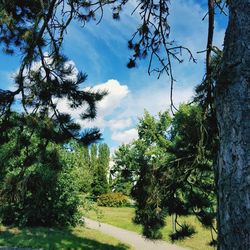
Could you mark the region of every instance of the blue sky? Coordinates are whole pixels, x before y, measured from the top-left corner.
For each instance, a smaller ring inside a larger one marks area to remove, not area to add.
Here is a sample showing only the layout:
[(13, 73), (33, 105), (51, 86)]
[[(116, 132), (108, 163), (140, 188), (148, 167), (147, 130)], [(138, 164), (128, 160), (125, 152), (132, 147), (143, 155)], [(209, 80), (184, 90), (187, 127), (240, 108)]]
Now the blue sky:
[[(94, 22), (87, 23), (84, 28), (75, 23), (69, 27), (64, 45), (64, 52), (69, 58), (76, 68), (88, 74), (88, 78), (83, 87), (83, 88), (91, 86), (95, 89), (105, 89), (109, 91), (109, 95), (102, 101), (98, 105), (98, 116), (94, 121), (88, 122), (80, 122), (82, 126), (96, 126), (100, 128), (103, 133), (104, 142), (108, 143), (112, 151), (122, 143), (127, 143), (137, 137), (136, 124), (138, 120), (146, 109), (154, 115), (169, 108), (170, 91), (169, 80), (165, 74), (159, 79), (154, 75), (148, 76), (147, 71), (147, 60), (140, 61), (135, 69), (128, 69), (126, 65), (131, 52), (127, 48), (127, 42), (135, 30), (138, 18), (130, 15), (135, 1), (131, 1), (131, 5), (122, 13), (120, 22), (112, 20), (110, 11), (106, 9), (102, 22), (98, 25)], [(197, 54), (197, 51), (204, 51), (206, 44), (207, 20), (201, 21), (206, 12), (206, 0), (176, 0), (171, 2), (169, 23), (171, 27), (171, 35), (170, 39), (176, 41), (180, 44), (189, 48), (197, 60), (196, 64), (188, 62), (187, 57), (183, 64), (174, 63), (174, 75), (176, 82), (174, 97), (174, 101), (177, 106), (181, 102), (189, 101), (192, 96), (194, 87), (200, 82), (204, 74), (205, 64), (205, 53)], [(11, 76), (17, 71), (19, 64), (19, 57), (15, 56), (8, 56), (0, 53), (0, 88), (6, 89), (12, 87), (12, 81)], [(216, 19), (215, 29), (214, 44), (218, 47), (222, 48), (227, 18), (220, 16)], [(66, 111), (69, 109), (65, 100), (59, 103), (61, 110)], [(75, 119), (79, 120), (79, 109), (72, 112), (71, 113)]]

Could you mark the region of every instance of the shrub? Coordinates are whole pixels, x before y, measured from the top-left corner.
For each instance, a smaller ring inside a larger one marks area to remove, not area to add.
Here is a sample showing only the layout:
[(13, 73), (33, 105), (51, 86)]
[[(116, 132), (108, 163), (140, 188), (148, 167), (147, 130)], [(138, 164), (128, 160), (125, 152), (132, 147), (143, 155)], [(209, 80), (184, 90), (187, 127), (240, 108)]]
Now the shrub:
[(97, 204), (100, 206), (111, 207), (121, 207), (126, 206), (130, 204), (129, 202), (129, 198), (121, 193), (119, 192), (113, 192), (105, 194), (99, 196), (97, 200)]
[(19, 166), (14, 166), (13, 170), (9, 169), (0, 188), (0, 216), (3, 224), (7, 225), (30, 226), (60, 226), (75, 225), (78, 221), (80, 215), (78, 212), (78, 207), (80, 203), (79, 193), (75, 178), (72, 174), (72, 169), (68, 167), (64, 162), (60, 161), (57, 149), (53, 149), (50, 147), (46, 152), (44, 162), (37, 162), (25, 169), (25, 173)]

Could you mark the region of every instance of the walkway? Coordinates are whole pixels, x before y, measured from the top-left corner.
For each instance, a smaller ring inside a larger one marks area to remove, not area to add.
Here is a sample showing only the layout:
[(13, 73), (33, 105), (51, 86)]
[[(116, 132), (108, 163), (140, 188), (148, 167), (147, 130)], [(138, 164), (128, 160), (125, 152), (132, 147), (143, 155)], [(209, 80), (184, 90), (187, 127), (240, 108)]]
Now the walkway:
[(184, 248), (162, 241), (154, 241), (148, 240), (144, 238), (140, 235), (136, 233), (113, 226), (104, 223), (100, 223), (96, 221), (86, 218), (84, 218), (86, 227), (98, 230), (106, 234), (118, 239), (123, 242), (128, 244), (132, 246), (137, 250), (186, 250), (188, 249)]

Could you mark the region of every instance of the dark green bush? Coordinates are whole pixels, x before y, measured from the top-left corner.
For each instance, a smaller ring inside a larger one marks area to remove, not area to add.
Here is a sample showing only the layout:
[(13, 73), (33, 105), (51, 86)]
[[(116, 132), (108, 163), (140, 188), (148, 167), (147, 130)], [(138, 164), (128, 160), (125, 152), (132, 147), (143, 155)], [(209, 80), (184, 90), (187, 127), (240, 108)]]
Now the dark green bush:
[[(78, 207), (80, 203), (79, 192), (78, 188), (76, 184), (76, 180), (72, 174), (72, 169), (67, 166), (63, 161), (61, 161), (56, 148), (49, 148), (46, 152), (45, 158), (38, 163), (33, 164), (24, 170), (18, 166), (14, 166), (12, 169), (9, 167), (0, 189), (0, 219), (4, 225), (33, 226), (60, 226), (75, 225), (78, 221), (79, 218)], [(17, 156), (15, 158), (19, 160)]]
[(104, 194), (99, 196), (97, 200), (97, 202), (98, 206), (113, 207), (121, 207), (126, 206), (130, 204), (129, 199), (129, 198), (121, 193), (117, 192), (109, 192), (111, 193)]

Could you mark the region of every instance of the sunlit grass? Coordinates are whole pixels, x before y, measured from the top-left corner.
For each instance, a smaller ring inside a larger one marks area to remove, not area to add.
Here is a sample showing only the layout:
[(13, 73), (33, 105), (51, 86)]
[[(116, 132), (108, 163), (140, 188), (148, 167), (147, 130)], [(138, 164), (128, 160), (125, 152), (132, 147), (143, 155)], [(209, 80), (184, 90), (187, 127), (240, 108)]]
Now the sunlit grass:
[(17, 247), (28, 247), (32, 248), (53, 249), (68, 249), (105, 250), (122, 250), (133, 249), (128, 246), (120, 242), (120, 241), (95, 230), (91, 230), (83, 227), (78, 227), (70, 229), (43, 228), (42, 227), (36, 228), (26, 228), (22, 229), (0, 226), (0, 246)]
[[(142, 227), (133, 223), (132, 219), (134, 215), (134, 208), (125, 207), (119, 208), (104, 207), (100, 207), (100, 209), (102, 216), (97, 216), (95, 212), (91, 211), (86, 215), (87, 217), (125, 229), (141, 233)], [(209, 230), (203, 228), (198, 221), (194, 216), (185, 217), (179, 218), (179, 221), (182, 222), (187, 221), (185, 222), (189, 223), (194, 226), (197, 233), (193, 236), (182, 241), (176, 241), (175, 244), (189, 248), (195, 250), (211, 250), (215, 249), (207, 244), (211, 241), (211, 235)], [(163, 239), (170, 243), (169, 234), (172, 230), (172, 220), (170, 216), (166, 220), (166, 226), (162, 229)]]

